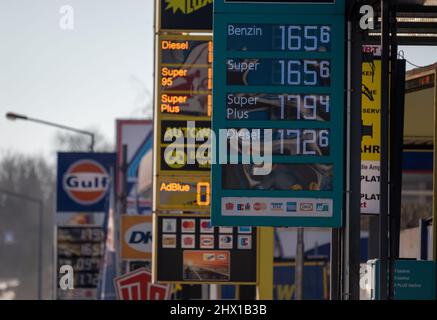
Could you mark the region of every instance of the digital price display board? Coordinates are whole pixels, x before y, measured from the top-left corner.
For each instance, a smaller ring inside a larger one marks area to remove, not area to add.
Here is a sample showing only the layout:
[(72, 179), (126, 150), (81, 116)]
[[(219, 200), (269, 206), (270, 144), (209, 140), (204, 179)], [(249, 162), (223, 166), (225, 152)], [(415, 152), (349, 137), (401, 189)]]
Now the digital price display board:
[(186, 35), (172, 36), (157, 36), (157, 53), (158, 60), (156, 74), (158, 75), (157, 80), (157, 98), (156, 115), (158, 119), (177, 120), (198, 119), (210, 120), (212, 109), (212, 98), (211, 94), (212, 86), (212, 36), (191, 36)]
[[(236, 159), (228, 156), (228, 163), (221, 162), (212, 165), (212, 221), (214, 225), (291, 226), (314, 227), (340, 227), (343, 201), (344, 125), (345, 66), (345, 32), (344, 23), (345, 1), (222, 1), (214, 1), (213, 103), (212, 128), (216, 136), (220, 136), (221, 130), (227, 130), (226, 150), (231, 154), (238, 154), (239, 163), (231, 162)], [(271, 154), (270, 168), (263, 174), (259, 173), (260, 158), (267, 162), (266, 154)], [(218, 154), (224, 149), (218, 142), (213, 150)], [(243, 163), (242, 159), (251, 159)]]
[[(100, 227), (91, 227), (87, 226), (75, 227), (66, 226), (57, 228), (57, 271), (63, 265), (68, 265), (72, 267), (74, 271), (74, 290), (87, 290), (89, 296), (83, 298), (97, 298), (92, 296), (97, 288), (100, 277), (100, 269), (104, 252), (104, 230)], [(68, 299), (74, 297), (74, 294), (70, 295), (65, 295), (63, 291), (58, 286), (58, 299)]]
[[(212, 36), (189, 36), (185, 35), (175, 36), (157, 36), (158, 60), (156, 75), (157, 99), (155, 109), (155, 126), (157, 134), (155, 140), (158, 152), (155, 158), (157, 175), (210, 175), (210, 164), (206, 164), (202, 161), (197, 161), (200, 156), (196, 148), (204, 142), (194, 142), (200, 133), (207, 140), (210, 132), (210, 121), (212, 110)], [(166, 153), (166, 148), (170, 145), (176, 146), (176, 142), (181, 145), (179, 149)], [(193, 121), (194, 129), (187, 128), (187, 121)], [(203, 158), (209, 159), (206, 153)]]
[(154, 280), (158, 282), (171, 283), (198, 284), (202, 283), (241, 284), (255, 284), (257, 272), (257, 243), (258, 233), (256, 228), (248, 227), (212, 227), (210, 220), (210, 216), (205, 214), (172, 214), (170, 215), (159, 215), (155, 217), (155, 227), (154, 234), (159, 235), (155, 238), (154, 245), (153, 270)]

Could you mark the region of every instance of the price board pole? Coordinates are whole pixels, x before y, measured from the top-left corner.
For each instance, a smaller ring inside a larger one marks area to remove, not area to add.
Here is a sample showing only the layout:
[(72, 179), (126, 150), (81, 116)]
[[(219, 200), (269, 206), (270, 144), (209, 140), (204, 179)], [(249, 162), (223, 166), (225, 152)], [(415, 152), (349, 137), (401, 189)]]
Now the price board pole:
[(269, 227), (259, 227), (258, 256), (258, 261), (257, 284), (257, 300), (273, 300), (273, 264), (274, 232), (273, 228)]

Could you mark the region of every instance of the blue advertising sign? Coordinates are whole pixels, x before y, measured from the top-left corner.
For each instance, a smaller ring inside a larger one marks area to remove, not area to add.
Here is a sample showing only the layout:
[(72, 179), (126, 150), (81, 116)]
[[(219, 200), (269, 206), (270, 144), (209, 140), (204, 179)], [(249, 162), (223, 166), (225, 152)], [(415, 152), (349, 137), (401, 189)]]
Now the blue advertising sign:
[(225, 225), (329, 227), (340, 227), (342, 223), (344, 153), (345, 35), (345, 1), (237, 1), (220, 0), (214, 1), (213, 56), (213, 102), (212, 129), (214, 133), (212, 165), (212, 224)]
[(112, 185), (112, 174), (115, 169), (116, 156), (115, 153), (79, 153), (58, 152), (57, 177), (57, 211), (61, 213), (66, 212), (107, 212), (109, 208), (109, 202), (110, 188)]

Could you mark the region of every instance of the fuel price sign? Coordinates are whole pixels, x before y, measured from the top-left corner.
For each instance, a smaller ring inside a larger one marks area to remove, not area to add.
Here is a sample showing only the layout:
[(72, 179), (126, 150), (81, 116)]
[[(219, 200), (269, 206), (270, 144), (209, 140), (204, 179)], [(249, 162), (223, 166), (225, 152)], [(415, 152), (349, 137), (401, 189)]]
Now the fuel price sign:
[[(216, 143), (214, 152), (220, 156), (224, 150), (228, 152), (226, 160), (212, 165), (212, 223), (218, 225), (341, 227), (341, 214), (343, 198), (344, 116), (344, 62), (345, 38), (344, 19), (345, 1), (232, 1), (222, 0), (214, 2), (213, 99), (212, 129), (216, 137), (222, 136), (225, 129), (227, 138), (224, 147)], [(260, 174), (258, 169), (263, 166), (269, 169)]]

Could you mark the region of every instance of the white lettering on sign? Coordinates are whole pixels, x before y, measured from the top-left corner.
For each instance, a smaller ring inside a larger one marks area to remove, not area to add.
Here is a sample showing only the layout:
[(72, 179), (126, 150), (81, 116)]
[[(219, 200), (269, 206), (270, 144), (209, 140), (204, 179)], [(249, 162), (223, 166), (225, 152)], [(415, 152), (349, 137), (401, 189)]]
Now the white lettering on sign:
[(256, 27), (255, 25), (251, 27), (235, 27), (235, 26), (231, 24), (229, 25), (228, 26), (228, 36), (247, 36), (251, 37), (258, 36), (262, 36), (262, 30), (260, 27)]

